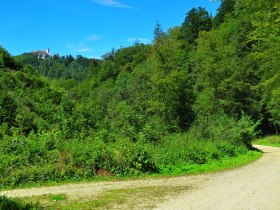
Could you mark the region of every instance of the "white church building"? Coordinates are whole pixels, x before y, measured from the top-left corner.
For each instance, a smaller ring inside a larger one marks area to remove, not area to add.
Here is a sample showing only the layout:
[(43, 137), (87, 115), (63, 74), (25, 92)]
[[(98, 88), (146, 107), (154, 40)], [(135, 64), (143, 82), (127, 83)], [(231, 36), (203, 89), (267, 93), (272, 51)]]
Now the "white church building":
[(45, 58), (50, 56), (50, 49), (49, 48), (44, 51), (45, 50), (38, 50), (32, 53), (39, 59), (45, 59)]

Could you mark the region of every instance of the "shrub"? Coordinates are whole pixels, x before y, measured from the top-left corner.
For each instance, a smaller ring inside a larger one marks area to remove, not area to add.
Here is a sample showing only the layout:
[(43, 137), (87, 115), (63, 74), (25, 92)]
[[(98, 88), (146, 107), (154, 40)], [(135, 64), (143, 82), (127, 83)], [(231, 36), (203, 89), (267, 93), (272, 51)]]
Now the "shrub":
[(157, 145), (154, 149), (153, 158), (160, 169), (160, 171), (164, 173), (167, 172), (167, 173), (171, 172), (177, 168), (199, 164), (205, 164), (214, 160), (219, 160), (226, 157), (232, 157), (236, 156), (240, 154), (244, 154), (249, 150), (244, 146), (238, 146), (228, 141), (210, 140), (212, 141), (197, 138), (191, 133), (187, 133), (183, 134), (174, 134), (166, 136), (163, 140), (161, 145)]
[(139, 174), (144, 173), (158, 172), (158, 169), (156, 165), (153, 157), (151, 148), (149, 145), (142, 142), (133, 142), (128, 139), (122, 139), (117, 141), (114, 147), (115, 147), (115, 153), (114, 158), (117, 168), (114, 169), (117, 170), (113, 173), (115, 174), (124, 175), (135, 175)]
[(127, 151), (126, 160), (125, 160), (127, 168), (128, 166), (130, 170), (136, 170), (136, 172), (144, 173), (149, 172), (157, 172), (158, 170), (152, 158), (151, 151), (150, 152), (147, 144), (135, 143), (137, 144), (133, 144), (131, 148)]
[(147, 120), (147, 121), (143, 127), (142, 131), (140, 133), (139, 137), (146, 142), (151, 142), (156, 143), (160, 142), (163, 137), (167, 134), (167, 127), (163, 121), (158, 117), (152, 117), (152, 118)]
[(19, 200), (15, 199), (8, 198), (5, 196), (0, 196), (0, 209), (3, 210), (33, 210), (40, 209), (38, 205), (39, 204), (26, 204), (23, 202)]
[(216, 114), (204, 116), (199, 116), (189, 132), (198, 139), (204, 139), (210, 141), (226, 141), (232, 144), (239, 146), (243, 145), (248, 148), (252, 147), (251, 141), (255, 138), (258, 133), (257, 128), (260, 122), (254, 122), (250, 117), (243, 114), (240, 119), (236, 119), (227, 115), (223, 113)]
[(242, 142), (247, 148), (251, 148), (252, 146), (252, 140), (255, 139), (260, 132), (260, 131), (257, 130), (257, 128), (260, 124), (260, 121), (254, 122), (253, 121), (250, 117), (244, 114), (242, 114), (241, 119), (237, 121), (237, 127), (239, 131), (239, 135), (237, 141)]

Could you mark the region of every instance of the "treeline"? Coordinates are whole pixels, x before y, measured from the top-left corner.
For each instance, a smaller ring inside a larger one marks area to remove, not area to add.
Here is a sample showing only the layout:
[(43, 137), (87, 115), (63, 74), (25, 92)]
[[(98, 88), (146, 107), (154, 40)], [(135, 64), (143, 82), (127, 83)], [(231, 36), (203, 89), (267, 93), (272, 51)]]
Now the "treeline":
[(91, 72), (97, 69), (101, 61), (97, 59), (88, 59), (80, 55), (75, 58), (71, 55), (63, 56), (59, 56), (59, 54), (54, 54), (51, 58), (47, 59), (39, 59), (32, 53), (25, 53), (14, 57), (16, 61), (24, 65), (31, 65), (36, 71), (38, 73), (47, 77), (51, 79), (61, 79), (66, 80), (73, 79), (77, 81), (81, 81), (85, 79), (89, 76)]
[(5, 49), (0, 48), (0, 104), (1, 108), (0, 117), (1, 156), (0, 175), (2, 186), (22, 184), (26, 182), (89, 178), (104, 172), (114, 175), (132, 175), (151, 172), (168, 173), (185, 164), (203, 164), (211, 161), (246, 153), (251, 146), (252, 139), (259, 133), (277, 133), (280, 126), (280, 83), (279, 58), (280, 42), (279, 38), (280, 4), (275, 0), (223, 0), (214, 19), (204, 8), (195, 8), (189, 11), (181, 26), (174, 27), (164, 32), (158, 22), (154, 30), (154, 41), (152, 45), (137, 43), (133, 46), (109, 52), (100, 60), (69, 56), (61, 57), (57, 55), (40, 61), (31, 54), (24, 54), (13, 59)]

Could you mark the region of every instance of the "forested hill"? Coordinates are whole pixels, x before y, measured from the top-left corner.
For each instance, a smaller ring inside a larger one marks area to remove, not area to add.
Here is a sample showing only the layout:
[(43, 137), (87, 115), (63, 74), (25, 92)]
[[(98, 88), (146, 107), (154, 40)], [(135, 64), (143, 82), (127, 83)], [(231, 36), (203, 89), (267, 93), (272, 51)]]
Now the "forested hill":
[(34, 53), (25, 53), (14, 57), (16, 61), (24, 65), (24, 66), (29, 65), (33, 66), (36, 72), (49, 78), (50, 79), (61, 79), (66, 80), (73, 79), (77, 81), (81, 81), (88, 77), (92, 71), (93, 71), (100, 65), (100, 60), (96, 59), (88, 59), (80, 55), (75, 58), (70, 55), (64, 56), (60, 56), (56, 54), (46, 59), (38, 59)]
[[(103, 108), (101, 116), (92, 116), (93, 119), (103, 119), (110, 115), (109, 106), (118, 107), (118, 103), (125, 104), (134, 111), (142, 116), (149, 117), (144, 121), (149, 121), (156, 116), (161, 125), (166, 125), (170, 131), (187, 130), (197, 115), (213, 114), (219, 110), (233, 117), (238, 117), (243, 112), (257, 120), (262, 120), (264, 132), (275, 132), (280, 123), (279, 106), (279, 28), (278, 24), (279, 4), (276, 0), (265, 1), (261, 0), (256, 1), (251, 5), (251, 1), (224, 0), (216, 15), (213, 19), (206, 10), (202, 8), (193, 9), (188, 12), (181, 26), (171, 28), (166, 32), (162, 31), (160, 24), (156, 25), (154, 31), (154, 41), (152, 45), (143, 45), (136, 42), (134, 46), (112, 51), (103, 56), (102, 60), (88, 59), (81, 56), (76, 57), (54, 55), (51, 59), (39, 60), (31, 54), (25, 54), (16, 57), (16, 60), (24, 65), (31, 64), (37, 72), (50, 78), (66, 80), (73, 79), (80, 82), (77, 89), (72, 90), (79, 99), (88, 102), (88, 96), (98, 99), (93, 101)], [(76, 98), (69, 98), (75, 103)], [(108, 93), (103, 96), (103, 92)]]
[[(155, 27), (153, 44), (149, 45), (137, 43), (133, 46), (109, 52), (100, 60), (69, 56), (61, 57), (57, 55), (41, 60), (28, 53), (12, 58), (4, 48), (0, 49), (0, 133), (3, 145), (1, 150), (3, 154), (10, 152), (14, 154), (14, 159), (0, 167), (1, 174), (8, 174), (7, 168), (20, 159), (23, 165), (30, 167), (16, 184), (26, 181), (28, 173), (37, 174), (35, 179), (46, 173), (53, 179), (76, 176), (86, 177), (96, 174), (99, 169), (105, 169), (113, 174), (124, 174), (157, 171), (165, 164), (175, 164), (176, 160), (203, 163), (208, 160), (204, 155), (208, 155), (210, 150), (204, 151), (202, 145), (191, 149), (200, 148), (191, 157), (187, 155), (190, 150), (185, 151), (189, 141), (207, 142), (212, 146), (217, 141), (226, 145), (245, 146), (250, 149), (252, 139), (257, 133), (255, 129), (261, 129), (262, 133), (276, 133), (280, 127), (280, 11), (280, 3), (276, 0), (223, 0), (215, 18), (210, 16), (204, 8), (195, 8), (186, 13), (186, 17), (181, 26), (174, 27), (165, 32), (158, 23)], [(174, 139), (169, 135), (184, 134), (188, 140), (180, 141), (179, 135)], [(29, 149), (24, 159), (18, 157), (27, 145)], [(176, 150), (175, 142), (181, 145), (180, 150)], [(45, 165), (49, 165), (48, 172), (44, 171)], [(49, 162), (40, 161), (42, 157), (46, 158)], [(14, 166), (19, 172), (22, 166)]]

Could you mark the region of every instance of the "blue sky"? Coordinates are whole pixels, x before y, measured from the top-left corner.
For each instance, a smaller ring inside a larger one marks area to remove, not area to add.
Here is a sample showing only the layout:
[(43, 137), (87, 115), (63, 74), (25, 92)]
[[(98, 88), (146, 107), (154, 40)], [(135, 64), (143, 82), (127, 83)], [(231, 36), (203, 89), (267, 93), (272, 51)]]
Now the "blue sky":
[(60, 55), (81, 55), (87, 57), (94, 57), (98, 58), (108, 52), (113, 48), (117, 49), (134, 44), (136, 40), (145, 43), (151, 43), (153, 38), (153, 30), (158, 20), (164, 31), (174, 26), (180, 26), (183, 21), (188, 11), (194, 7), (203, 7), (214, 16), (220, 4), (220, 1), (206, 0), (43, 0), (2, 0), (1, 7), (0, 21), (1, 25), (0, 32), (0, 45), (14, 55), (37, 50), (51, 49), (51, 54), (57, 53)]

